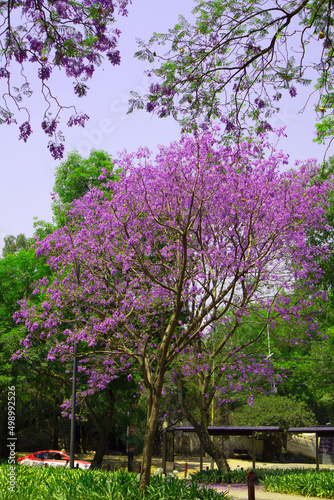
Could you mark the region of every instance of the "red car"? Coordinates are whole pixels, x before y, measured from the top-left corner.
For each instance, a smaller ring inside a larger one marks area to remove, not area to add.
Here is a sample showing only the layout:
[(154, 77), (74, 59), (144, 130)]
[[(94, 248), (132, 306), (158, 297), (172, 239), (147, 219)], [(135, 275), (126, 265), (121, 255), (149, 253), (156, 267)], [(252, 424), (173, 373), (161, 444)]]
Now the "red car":
[[(18, 459), (17, 463), (20, 465), (39, 466), (48, 466), (57, 467), (62, 466), (69, 467), (70, 463), (70, 457), (62, 451), (47, 450), (33, 453), (26, 456)], [(91, 464), (90, 462), (82, 460), (74, 460), (74, 466), (83, 469), (89, 469)]]

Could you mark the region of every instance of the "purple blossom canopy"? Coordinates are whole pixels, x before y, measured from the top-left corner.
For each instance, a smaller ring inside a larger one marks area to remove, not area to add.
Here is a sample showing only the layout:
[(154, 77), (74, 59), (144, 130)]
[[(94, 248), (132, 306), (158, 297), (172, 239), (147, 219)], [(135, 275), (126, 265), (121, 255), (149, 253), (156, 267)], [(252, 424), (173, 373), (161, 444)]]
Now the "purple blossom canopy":
[[(311, 182), (317, 171), (314, 161), (309, 160), (292, 169), (282, 171), (280, 167), (288, 162), (283, 153), (266, 149), (265, 137), (261, 137), (261, 143), (245, 142), (234, 149), (228, 148), (219, 143), (219, 129), (193, 136), (183, 135), (180, 141), (161, 148), (155, 159), (145, 147), (132, 154), (124, 153), (115, 161), (115, 167), (123, 169), (119, 181), (108, 181), (103, 192), (95, 188), (83, 197), (74, 201), (69, 211), (67, 225), (48, 236), (38, 244), (37, 253), (46, 255), (56, 278), (51, 284), (41, 283), (39, 289), (46, 294), (41, 311), (23, 301), (15, 319), (24, 323), (30, 332), (23, 345), (25, 353), (41, 333), (54, 340), (49, 357), (60, 355), (63, 360), (71, 360), (74, 342), (80, 345), (87, 361), (82, 366), (90, 372), (91, 386), (101, 388), (120, 369), (127, 370), (138, 363), (149, 371), (159, 359), (163, 359), (163, 371), (190, 347), (195, 339), (207, 336), (211, 325), (218, 322), (229, 332), (233, 330), (255, 302), (280, 314), (298, 314), (306, 302), (313, 301), (309, 291), (304, 302), (302, 293), (322, 275), (316, 257), (327, 249), (311, 246), (306, 237), (310, 229), (322, 230), (329, 182), (317, 183)], [(298, 289), (302, 298), (292, 306), (286, 296)], [(275, 297), (265, 297), (263, 290), (270, 286), (275, 292)], [(79, 264), (80, 268), (79, 283), (76, 270)]]

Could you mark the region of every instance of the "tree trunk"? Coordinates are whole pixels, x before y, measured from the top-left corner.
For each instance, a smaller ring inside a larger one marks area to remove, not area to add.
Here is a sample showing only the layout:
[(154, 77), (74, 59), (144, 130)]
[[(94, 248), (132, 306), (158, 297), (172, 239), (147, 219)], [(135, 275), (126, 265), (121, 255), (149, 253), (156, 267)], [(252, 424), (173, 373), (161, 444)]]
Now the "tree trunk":
[(212, 457), (216, 464), (219, 470), (225, 471), (229, 471), (230, 469), (226, 458), (223, 449), (216, 445), (211, 438), (207, 430), (203, 426), (199, 426), (195, 428), (196, 432), (205, 451), (207, 453)]
[(113, 388), (108, 387), (105, 392), (108, 406), (107, 411), (102, 424), (98, 422), (97, 418), (95, 414), (90, 406), (86, 400), (86, 404), (89, 410), (89, 414), (94, 425), (97, 431), (99, 436), (98, 445), (93, 459), (91, 463), (91, 469), (97, 468), (101, 467), (107, 443), (111, 425), (114, 414), (115, 401), (116, 397), (117, 386)]
[(160, 402), (161, 396), (161, 390), (159, 393), (153, 392), (150, 406), (149, 406), (147, 414), (148, 414), (147, 419), (145, 431), (145, 437), (143, 450), (142, 465), (142, 470), (140, 479), (139, 488), (142, 489), (149, 485), (150, 481), (151, 465), (152, 459), (153, 449), (156, 433), (158, 423)]
[[(156, 367), (154, 371), (145, 356), (142, 361), (141, 367), (147, 391), (147, 399), (148, 405), (143, 452), (142, 465), (142, 470), (139, 485), (140, 491), (150, 484), (151, 465), (154, 443), (158, 422), (161, 397), (162, 390), (165, 373), (167, 368), (166, 363), (166, 358), (170, 343), (177, 324), (182, 306), (182, 302), (178, 296), (178, 303), (166, 329), (160, 344)], [(155, 377), (152, 376), (155, 372)]]
[(80, 451), (82, 454), (86, 454), (87, 453), (86, 444), (86, 440), (85, 438), (83, 426), (81, 421), (79, 422), (80, 440)]
[(55, 403), (53, 421), (53, 449), (56, 450), (58, 449), (59, 443), (59, 409), (60, 401), (57, 396), (55, 399)]
[(216, 463), (219, 470), (229, 471), (230, 469), (225, 455), (223, 449), (215, 444), (208, 433), (208, 423), (209, 419), (208, 416), (209, 414), (210, 400), (208, 404), (200, 394), (200, 412), (201, 418), (200, 422), (194, 417), (192, 412), (186, 406), (183, 398), (182, 381), (180, 376), (177, 381), (178, 387), (178, 396), (181, 409), (183, 415), (191, 424), (194, 428), (206, 453), (210, 455)]
[(53, 449), (56, 450), (58, 449), (59, 428), (58, 422), (58, 418), (57, 409), (56, 409), (54, 414), (53, 431)]
[(108, 438), (108, 434), (105, 429), (101, 429), (99, 433), (99, 437), (98, 444), (97, 448), (96, 448), (94, 457), (91, 463), (91, 469), (101, 468), (102, 463), (106, 446)]

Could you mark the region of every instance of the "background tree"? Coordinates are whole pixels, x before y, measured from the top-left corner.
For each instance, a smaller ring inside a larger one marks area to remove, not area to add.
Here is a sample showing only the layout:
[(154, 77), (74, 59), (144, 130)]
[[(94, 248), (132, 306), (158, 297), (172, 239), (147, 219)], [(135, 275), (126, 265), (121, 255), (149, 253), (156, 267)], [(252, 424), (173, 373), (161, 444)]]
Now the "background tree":
[(314, 414), (308, 409), (306, 404), (291, 398), (276, 395), (272, 397), (260, 395), (255, 397), (253, 405), (245, 405), (234, 413), (234, 417), (235, 425), (246, 426), (279, 426), (285, 431), (292, 427), (309, 427), (313, 426), (317, 423)]
[(55, 195), (52, 205), (55, 220), (58, 226), (63, 225), (66, 221), (66, 212), (67, 208), (73, 200), (80, 198), (94, 187), (101, 187), (105, 184), (106, 180), (118, 180), (119, 170), (114, 171), (112, 157), (105, 151), (92, 149), (88, 158), (84, 158), (76, 151), (70, 152), (65, 160), (56, 168), (55, 175), (55, 183), (53, 189)]
[(8, 235), (4, 237), (4, 246), (2, 250), (2, 254), (4, 258), (7, 254), (13, 254), (17, 252), (18, 250), (23, 249), (27, 249), (30, 243), (31, 244), (32, 244), (32, 240), (27, 239), (25, 235), (24, 234), (20, 234), (16, 237), (13, 235)]
[[(0, 9), (2, 19), (0, 41), (0, 77), (3, 83), (2, 102), (0, 109), (0, 123), (11, 124), (20, 119), (19, 138), (26, 142), (32, 132), (30, 121), (30, 112), (25, 101), (33, 94), (30, 78), (33, 74), (41, 84), (41, 92), (45, 100), (45, 110), (42, 119), (41, 127), (50, 139), (48, 147), (52, 156), (56, 159), (63, 157), (64, 145), (62, 132), (57, 130), (61, 112), (65, 108), (54, 94), (49, 80), (55, 68), (63, 70), (67, 76), (73, 80), (74, 92), (79, 97), (85, 96), (88, 89), (87, 81), (91, 78), (96, 67), (100, 65), (104, 56), (114, 65), (120, 64), (120, 54), (116, 47), (120, 31), (115, 26), (116, 15), (127, 15), (128, 0), (117, 0), (76, 2), (72, 0), (65, 2), (60, 0), (41, 2), (30, 4), (14, 0), (2, 2)], [(67, 126), (79, 125), (84, 126), (88, 116), (77, 111), (75, 106), (65, 107), (71, 109), (73, 114), (68, 119)]]
[(322, 339), (314, 340), (306, 350), (300, 346), (295, 350), (281, 344), (275, 348), (275, 354), (273, 357), (274, 365), (283, 366), (286, 374), (286, 379), (284, 383), (278, 387), (279, 394), (284, 396), (291, 397), (306, 404), (311, 411), (315, 414), (317, 420), (320, 425), (325, 425), (329, 422), (334, 423), (333, 402), (334, 376), (333, 367), (333, 347), (334, 341), (333, 328), (325, 328), (325, 324), (319, 324), (320, 329), (324, 334)]
[[(40, 279), (50, 276), (50, 269), (46, 263), (45, 258), (37, 259), (34, 249), (19, 249), (14, 253), (6, 252), (4, 258), (0, 259), (0, 400), (1, 404), (0, 419), (1, 430), (6, 421), (7, 393), (8, 386), (15, 385), (17, 397), (16, 422), (19, 440), (23, 435), (26, 439), (33, 427), (36, 443), (41, 439), (42, 433), (41, 423), (43, 419), (49, 418), (55, 432), (53, 436), (53, 444), (57, 444), (57, 424), (60, 413), (59, 407), (64, 393), (64, 388), (58, 379), (46, 371), (46, 364), (42, 362), (46, 357), (45, 348), (40, 345), (28, 360), (20, 360), (15, 363), (10, 362), (12, 355), (19, 350), (27, 332), (22, 332), (12, 318), (20, 300), (28, 300), (36, 305), (42, 298), (33, 293)], [(0, 451), (1, 457), (7, 457), (8, 451), (6, 444), (6, 431), (1, 434)], [(27, 241), (23, 234), (20, 238), (13, 237), (13, 242)]]
[[(120, 370), (132, 370), (140, 375), (147, 394), (147, 414), (140, 488), (149, 484), (152, 453), (166, 371), (193, 343), (206, 335), (211, 324), (220, 321), (224, 326), (224, 334), (217, 348), (221, 350), (227, 345), (252, 302), (259, 302), (261, 295), (261, 284), (274, 284), (280, 291), (300, 290), (298, 278), (303, 277), (304, 283), (317, 281), (319, 271), (315, 258), (322, 249), (308, 244), (306, 232), (309, 227), (322, 228), (323, 204), (329, 183), (309, 184), (317, 170), (311, 161), (296, 170), (279, 173), (279, 166), (285, 159), (281, 153), (274, 153), (264, 160), (265, 140), (261, 145), (246, 142), (232, 149), (219, 144), (219, 129), (216, 136), (210, 132), (182, 138), (180, 142), (162, 148), (153, 163), (148, 151), (140, 149), (136, 156), (124, 154), (115, 164), (123, 169), (119, 181), (106, 183), (114, 192), (111, 200), (101, 191), (93, 189), (82, 198), (73, 202), (68, 224), (43, 240), (37, 252), (48, 255), (48, 263), (57, 277), (51, 284), (40, 288), (48, 296), (42, 312), (24, 302), (15, 320), (23, 322), (29, 331), (22, 354), (47, 334), (58, 340), (49, 354), (49, 361), (59, 356), (64, 361), (72, 361), (74, 341), (78, 347), (80, 369), (86, 372), (91, 387), (101, 391)], [(284, 295), (279, 301), (261, 300), (261, 307), (288, 314), (289, 306)], [(295, 316), (304, 305), (301, 299), (298, 307), (293, 304)], [(79, 287), (76, 272), (78, 263), (81, 269)]]
[(285, 396), (273, 395), (275, 396), (256, 396), (252, 406), (246, 405), (236, 410), (234, 414), (234, 419), (235, 425), (246, 426), (279, 426), (284, 431), (282, 435), (262, 433), (258, 436), (264, 439), (264, 454), (272, 459), (276, 458), (276, 454), (286, 447), (286, 440), (288, 437), (287, 430), (291, 427), (314, 427), (317, 423), (315, 416), (306, 404), (293, 398)]
[(100, 176), (103, 176), (104, 182), (108, 175), (108, 180), (117, 179), (112, 176), (113, 172), (113, 162), (110, 154), (105, 151), (92, 149), (88, 158), (83, 158), (76, 150), (69, 153), (66, 160), (56, 167), (55, 174), (55, 182), (53, 190), (59, 197), (62, 203), (70, 203), (75, 199), (80, 198), (94, 187), (101, 187), (102, 182)]
[[(262, 321), (261, 327), (256, 328), (255, 321), (243, 344), (237, 340), (241, 319), (238, 319), (237, 325), (232, 326), (235, 318), (233, 313), (230, 326), (227, 321), (222, 325), (218, 323), (210, 332), (198, 342), (194, 343), (187, 353), (180, 359), (173, 369), (174, 381), (178, 389), (179, 406), (184, 417), (194, 428), (206, 453), (216, 462), (218, 469), (223, 470), (229, 469), (227, 459), (221, 446), (209, 435), (208, 425), (218, 425), (215, 416), (215, 408), (232, 402), (242, 398), (252, 402), (254, 394), (263, 389), (272, 373), (267, 359), (262, 353), (256, 354), (256, 343), (266, 329), (267, 320)], [(248, 314), (252, 308), (250, 302), (247, 306)], [(230, 329), (234, 330), (232, 335), (227, 334), (232, 332)]]
[(259, 0), (254, 1), (196, 0), (194, 12), (196, 19), (193, 24), (181, 16), (178, 23), (165, 34), (155, 33), (148, 42), (140, 41), (137, 57), (152, 63), (159, 62), (148, 71), (154, 80), (147, 95), (143, 96), (133, 93), (130, 109), (145, 107), (148, 112), (154, 112), (160, 117), (172, 115), (187, 129), (196, 126), (196, 120), (208, 122), (217, 119), (225, 123), (224, 139), (238, 140), (246, 131), (253, 130), (250, 126), (253, 120), (256, 133), (271, 129), (270, 118), (278, 109), (279, 102), (284, 94), (289, 94), (292, 99), (296, 96), (298, 87), (308, 85), (313, 81), (315, 90), (308, 92), (317, 94), (317, 141), (322, 142), (326, 137), (333, 138), (334, 124), (331, 111), (334, 105), (333, 78), (333, 6), (330, 0), (302, 0), (271, 2)]

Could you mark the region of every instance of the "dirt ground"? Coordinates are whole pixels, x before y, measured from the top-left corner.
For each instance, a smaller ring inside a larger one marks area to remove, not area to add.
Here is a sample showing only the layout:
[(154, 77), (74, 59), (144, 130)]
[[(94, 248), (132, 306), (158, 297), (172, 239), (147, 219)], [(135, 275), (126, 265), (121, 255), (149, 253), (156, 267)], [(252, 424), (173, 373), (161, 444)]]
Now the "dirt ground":
[[(199, 457), (189, 456), (181, 456), (175, 455), (174, 469), (178, 471), (179, 478), (184, 478), (185, 474), (186, 462), (187, 464), (187, 475), (196, 472), (200, 470), (200, 464)], [(105, 455), (102, 467), (104, 469), (117, 470), (122, 469), (127, 470), (128, 462), (128, 457), (124, 454), (115, 454), (111, 455)], [(315, 468), (316, 464), (294, 463), (288, 464), (276, 463), (256, 462), (256, 467), (261, 468), (281, 468), (285, 469), (290, 468)], [(228, 462), (232, 470), (240, 468), (249, 469), (247, 468), (252, 468), (252, 462), (248, 460), (236, 459), (228, 459)], [(162, 467), (162, 457), (153, 457), (152, 462), (152, 472), (157, 469)], [(142, 457), (138, 455), (134, 457), (134, 471), (139, 473), (139, 467)], [(212, 467), (211, 461), (207, 458), (203, 458), (203, 470)], [(94, 454), (87, 454), (85, 455), (76, 455), (79, 458), (92, 461)], [(173, 466), (172, 462), (167, 462), (167, 472), (171, 472), (173, 470)], [(334, 465), (320, 464), (320, 468), (332, 468), (334, 471)], [(213, 468), (217, 468), (215, 464)]]
[[(128, 457), (124, 454), (114, 454), (112, 455), (105, 455), (102, 465), (102, 469), (108, 469), (112, 471), (122, 469), (127, 471), (128, 465)], [(179, 476), (184, 478), (185, 464), (187, 463), (188, 474), (199, 471), (199, 458), (195, 457), (183, 457), (175, 456), (174, 469), (179, 471)], [(153, 457), (151, 469), (153, 473), (157, 469), (162, 467), (162, 457)], [(139, 472), (142, 456), (138, 455), (134, 456), (133, 467), (134, 472)], [(77, 458), (85, 460), (92, 460), (94, 455), (92, 452), (87, 454), (76, 454)], [(203, 468), (211, 467), (211, 462), (207, 459), (203, 459)], [(167, 462), (167, 472), (171, 472), (173, 470), (173, 466), (172, 462)]]

